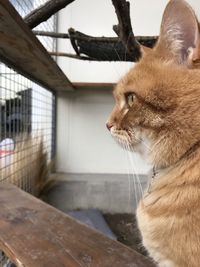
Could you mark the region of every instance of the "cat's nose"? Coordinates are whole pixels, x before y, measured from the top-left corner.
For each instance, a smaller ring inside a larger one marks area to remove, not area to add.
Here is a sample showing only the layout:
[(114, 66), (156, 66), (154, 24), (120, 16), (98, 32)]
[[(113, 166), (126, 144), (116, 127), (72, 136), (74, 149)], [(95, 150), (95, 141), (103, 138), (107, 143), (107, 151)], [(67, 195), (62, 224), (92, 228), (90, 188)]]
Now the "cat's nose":
[(110, 132), (110, 129), (114, 126), (112, 124), (107, 122), (106, 125), (107, 128)]

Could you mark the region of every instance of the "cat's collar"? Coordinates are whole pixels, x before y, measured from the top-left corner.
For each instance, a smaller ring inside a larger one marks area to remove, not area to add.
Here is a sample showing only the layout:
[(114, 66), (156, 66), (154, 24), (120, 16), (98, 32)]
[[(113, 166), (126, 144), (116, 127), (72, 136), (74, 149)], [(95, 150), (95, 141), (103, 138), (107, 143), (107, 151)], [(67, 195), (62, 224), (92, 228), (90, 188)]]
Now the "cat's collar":
[(152, 174), (150, 179), (147, 191), (148, 194), (151, 193), (151, 187), (153, 182), (156, 177), (157, 173), (158, 175), (158, 169), (157, 171), (155, 165), (152, 170)]
[(149, 183), (147, 189), (147, 194), (150, 194), (152, 191), (151, 190), (153, 182), (163, 175), (164, 175), (169, 172), (172, 166), (168, 166), (163, 168), (156, 168), (155, 165), (152, 169), (152, 172), (149, 179)]

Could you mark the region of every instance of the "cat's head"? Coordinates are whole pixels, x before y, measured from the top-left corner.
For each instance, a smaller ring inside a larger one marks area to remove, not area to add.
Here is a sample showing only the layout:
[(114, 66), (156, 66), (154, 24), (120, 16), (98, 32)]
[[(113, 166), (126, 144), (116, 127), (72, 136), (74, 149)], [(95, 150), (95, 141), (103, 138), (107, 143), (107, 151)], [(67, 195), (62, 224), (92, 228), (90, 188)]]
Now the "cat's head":
[(116, 103), (114, 108), (108, 120), (107, 125), (113, 137), (123, 146), (129, 149), (137, 150), (141, 151), (147, 155), (152, 163), (158, 167), (165, 167), (176, 162), (194, 143), (200, 140), (200, 70), (198, 70), (198, 65), (200, 58), (200, 47), (199, 24), (193, 11), (189, 5), (183, 0), (171, 0), (165, 10), (162, 21), (159, 39), (154, 49), (144, 52), (140, 60), (119, 82), (113, 92)]

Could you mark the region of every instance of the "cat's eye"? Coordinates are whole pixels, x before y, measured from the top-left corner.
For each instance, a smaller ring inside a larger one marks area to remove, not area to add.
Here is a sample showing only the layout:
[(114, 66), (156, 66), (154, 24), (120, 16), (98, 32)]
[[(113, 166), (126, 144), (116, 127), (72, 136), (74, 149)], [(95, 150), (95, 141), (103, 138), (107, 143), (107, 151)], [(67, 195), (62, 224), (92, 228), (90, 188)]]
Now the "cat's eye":
[(133, 107), (132, 106), (135, 100), (136, 96), (134, 93), (127, 93), (129, 94), (125, 94), (126, 102), (129, 107)]

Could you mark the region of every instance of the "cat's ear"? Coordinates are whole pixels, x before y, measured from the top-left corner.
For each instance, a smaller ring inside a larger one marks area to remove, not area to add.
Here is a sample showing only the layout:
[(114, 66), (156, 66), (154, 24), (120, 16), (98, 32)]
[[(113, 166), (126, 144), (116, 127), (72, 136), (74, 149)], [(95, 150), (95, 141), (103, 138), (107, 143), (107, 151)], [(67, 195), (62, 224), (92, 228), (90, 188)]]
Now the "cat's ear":
[(161, 26), (160, 35), (158, 42), (155, 49), (166, 59), (170, 59), (174, 61), (179, 64), (185, 64), (190, 66), (196, 61), (200, 61), (200, 46), (199, 25), (196, 17), (194, 12), (190, 6), (183, 0), (171, 0), (168, 4), (164, 12)]

